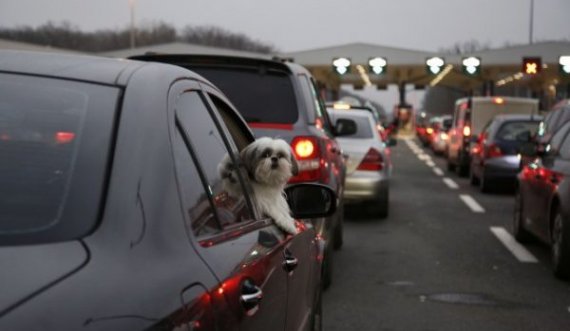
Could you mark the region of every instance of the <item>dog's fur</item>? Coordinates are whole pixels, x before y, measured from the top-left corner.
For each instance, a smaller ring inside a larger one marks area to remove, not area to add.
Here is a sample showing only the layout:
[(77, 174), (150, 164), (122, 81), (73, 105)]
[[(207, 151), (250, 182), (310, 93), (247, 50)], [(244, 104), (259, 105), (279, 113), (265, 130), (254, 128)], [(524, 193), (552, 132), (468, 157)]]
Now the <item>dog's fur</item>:
[[(257, 209), (266, 216), (271, 217), (280, 228), (289, 233), (293, 234), (297, 233), (294, 219), (290, 215), (290, 210), (284, 195), (284, 188), (289, 179), (298, 173), (298, 165), (288, 143), (283, 140), (266, 137), (261, 137), (242, 150), (239, 157), (250, 179), (255, 196), (255, 201)], [(218, 168), (223, 180), (224, 187), (230, 195), (237, 197), (242, 194), (237, 183), (236, 167), (231, 163), (230, 158), (226, 156)]]

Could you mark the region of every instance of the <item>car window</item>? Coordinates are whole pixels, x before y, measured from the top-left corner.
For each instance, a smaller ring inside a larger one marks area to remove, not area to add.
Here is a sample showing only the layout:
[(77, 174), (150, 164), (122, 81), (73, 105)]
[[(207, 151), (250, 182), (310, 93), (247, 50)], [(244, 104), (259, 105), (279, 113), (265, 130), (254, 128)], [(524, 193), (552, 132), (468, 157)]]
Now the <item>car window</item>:
[(503, 124), (499, 129), (496, 135), (496, 139), (500, 141), (510, 142), (514, 142), (518, 141), (517, 137), (525, 132), (529, 132), (531, 136), (535, 134), (537, 130), (539, 122), (533, 121), (510, 121)]
[(309, 85), (311, 91), (312, 97), (315, 103), (315, 108), (319, 117), (322, 121), (322, 128), (330, 134), (332, 134), (332, 125), (326, 109), (326, 106), (319, 93), (315, 81), (311, 78)]
[(566, 136), (559, 150), (559, 153), (560, 157), (566, 160), (570, 160), (570, 135), (566, 135)]
[(374, 137), (373, 132), (371, 127), (371, 123), (372, 119), (368, 117), (362, 116), (351, 116), (347, 114), (341, 114), (336, 116), (336, 119), (347, 119), (354, 120), (357, 125), (357, 130), (354, 134), (350, 135), (343, 136), (343, 138), (365, 138), (369, 139)]
[(274, 70), (252, 69), (243, 69), (196, 67), (193, 70), (207, 78), (225, 93), (229, 99), (236, 107), (247, 122), (291, 124), (296, 122), (299, 115), (293, 85), (290, 77), (287, 73)]
[(554, 134), (548, 146), (547, 147), (547, 152), (554, 151), (558, 151), (560, 150), (560, 146), (563, 140), (567, 134), (570, 128), (570, 122), (568, 122)]
[[(50, 241), (43, 234), (70, 239), (81, 232), (87, 232), (97, 221), (103, 190), (112, 133), (112, 123), (120, 91), (114, 88), (77, 82), (36, 77), (0, 74), (0, 235), (32, 236), (38, 232), (38, 241)], [(86, 167), (86, 158), (90, 164)]]
[[(223, 176), (222, 168), (228, 170), (228, 177), (233, 169), (239, 169), (234, 163), (235, 156), (229, 152), (228, 148), (224, 141), (201, 96), (198, 92), (187, 92), (180, 96), (176, 104), (176, 115), (183, 133), (188, 137), (189, 149), (193, 152), (194, 160), (199, 166), (206, 193), (210, 198), (221, 226), (227, 227), (253, 218), (244, 197), (241, 182), (235, 179), (235, 173), (230, 185)], [(192, 224), (193, 230), (196, 231), (196, 225)]]

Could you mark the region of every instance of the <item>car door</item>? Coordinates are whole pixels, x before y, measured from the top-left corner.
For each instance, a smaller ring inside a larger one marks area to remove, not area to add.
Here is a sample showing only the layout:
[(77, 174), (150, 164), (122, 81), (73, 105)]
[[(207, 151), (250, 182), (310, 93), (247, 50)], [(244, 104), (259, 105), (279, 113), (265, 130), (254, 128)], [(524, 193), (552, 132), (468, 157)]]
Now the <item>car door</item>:
[(218, 287), (210, 290), (218, 313), (217, 320), (219, 330), (282, 330), (285, 326), (287, 297), (287, 273), (281, 268), (284, 260), (283, 252), (287, 243), (283, 234), (268, 220), (260, 218), (253, 209), (249, 195), (250, 190), (244, 186), (244, 177), (237, 171), (238, 180), (237, 184), (242, 194), (238, 196), (230, 194), (224, 185), (219, 169), (223, 160), (229, 158), (235, 166), (238, 150), (227, 134), (227, 130), (203, 92), (197, 89), (183, 91), (175, 96), (176, 130), (174, 134), (175, 155), (180, 182), (183, 192), (192, 188), (184, 186), (191, 184), (182, 178), (194, 162), (197, 166), (196, 170), (207, 193), (186, 205), (187, 227), (189, 238), (219, 280)]
[(533, 226), (537, 234), (547, 242), (549, 238), (550, 221), (549, 217), (550, 211), (550, 202), (559, 180), (558, 171), (560, 161), (559, 154), (562, 143), (570, 130), (570, 122), (559, 129), (553, 136), (551, 141), (546, 147), (544, 154), (538, 163), (533, 182), (532, 189), (533, 200), (536, 202), (532, 208), (531, 216), (533, 221)]

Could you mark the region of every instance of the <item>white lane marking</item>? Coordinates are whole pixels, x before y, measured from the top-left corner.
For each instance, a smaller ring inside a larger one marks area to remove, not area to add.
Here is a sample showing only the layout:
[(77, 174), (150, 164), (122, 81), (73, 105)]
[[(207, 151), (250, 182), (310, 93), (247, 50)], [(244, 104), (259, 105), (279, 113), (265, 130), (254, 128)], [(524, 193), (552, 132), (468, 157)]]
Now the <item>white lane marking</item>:
[(490, 227), (491, 232), (500, 240), (503, 244), (520, 262), (527, 263), (537, 263), (538, 259), (523, 246), (518, 243), (503, 227)]
[(450, 178), (445, 177), (444, 179), (443, 177), (443, 182), (451, 189), (458, 189), (459, 187), (459, 185), (454, 181)]
[(427, 160), (426, 162), (426, 166), (427, 165), (430, 167), (435, 167), (435, 163), (431, 160)]
[(440, 168), (436, 167), (434, 168), (433, 169), (434, 173), (439, 176), (443, 176), (444, 174), (444, 173)]
[(469, 195), (467, 195), (461, 194), (463, 195), (459, 195), (460, 198), (473, 212), (478, 213), (484, 213), (485, 211), (483, 207), (474, 199)]
[(431, 156), (427, 154), (423, 153), (422, 154), (418, 154), (417, 157), (421, 160), (431, 160)]

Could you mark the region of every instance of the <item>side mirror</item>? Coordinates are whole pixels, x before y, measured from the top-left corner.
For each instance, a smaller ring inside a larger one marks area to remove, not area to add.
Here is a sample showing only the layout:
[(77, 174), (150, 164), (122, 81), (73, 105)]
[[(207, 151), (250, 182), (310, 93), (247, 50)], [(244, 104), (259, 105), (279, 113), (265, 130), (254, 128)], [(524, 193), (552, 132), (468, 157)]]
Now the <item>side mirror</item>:
[(357, 131), (357, 125), (355, 121), (350, 119), (338, 119), (335, 124), (335, 128), (336, 136), (345, 136), (355, 134)]
[(386, 143), (386, 144), (388, 147), (392, 147), (397, 145), (397, 140), (395, 138), (391, 137), (389, 137)]
[(336, 210), (336, 202), (337, 198), (335, 192), (329, 187), (321, 184), (311, 183), (301, 183), (292, 185), (286, 188), (285, 191), (288, 203), (293, 217), (301, 219), (326, 217), (332, 215)]

